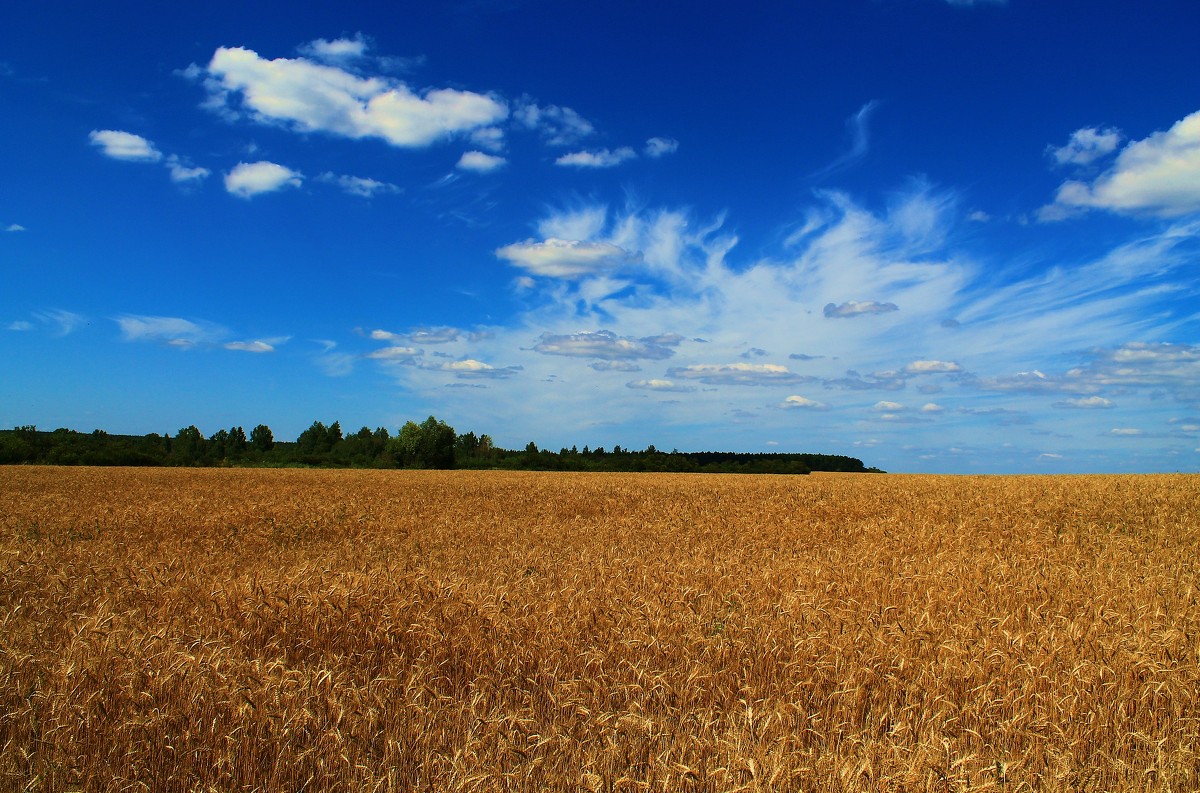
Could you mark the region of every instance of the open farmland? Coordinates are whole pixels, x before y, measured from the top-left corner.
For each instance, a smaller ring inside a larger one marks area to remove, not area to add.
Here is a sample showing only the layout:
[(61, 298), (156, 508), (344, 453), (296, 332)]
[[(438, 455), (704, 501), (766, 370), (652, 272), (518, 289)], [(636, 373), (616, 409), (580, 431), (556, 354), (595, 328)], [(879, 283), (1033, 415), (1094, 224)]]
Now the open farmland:
[(439, 472), (9, 468), (0, 471), (0, 789), (60, 791), (841, 790), (1185, 791), (1200, 789), (1200, 476), (996, 477), (817, 475), (806, 477)]

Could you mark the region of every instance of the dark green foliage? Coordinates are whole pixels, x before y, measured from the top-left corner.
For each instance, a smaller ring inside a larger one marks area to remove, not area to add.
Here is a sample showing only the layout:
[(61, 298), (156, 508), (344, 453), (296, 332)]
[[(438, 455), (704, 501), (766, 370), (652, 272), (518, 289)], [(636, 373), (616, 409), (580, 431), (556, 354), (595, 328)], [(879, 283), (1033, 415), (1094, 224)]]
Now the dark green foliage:
[(167, 435), (127, 436), (111, 435), (98, 429), (88, 435), (64, 428), (45, 433), (29, 425), (0, 432), (0, 464), (113, 465), (245, 465), (377, 468), (489, 468), (568, 471), (807, 474), (812, 471), (851, 472), (881, 472), (875, 468), (866, 468), (858, 458), (835, 455), (813, 454), (662, 451), (651, 445), (641, 452), (615, 445), (610, 453), (602, 447), (564, 448), (557, 452), (541, 449), (532, 440), (521, 451), (497, 448), (489, 435), (470, 432), (460, 435), (446, 423), (430, 415), (423, 423), (407, 422), (393, 438), (386, 428), (369, 429), (366, 425), (352, 435), (344, 436), (339, 421), (327, 426), (317, 420), (293, 442), (276, 442), (270, 428), (261, 423), (247, 437), (241, 426), (219, 430), (206, 439), (195, 425), (180, 429), (174, 438)]

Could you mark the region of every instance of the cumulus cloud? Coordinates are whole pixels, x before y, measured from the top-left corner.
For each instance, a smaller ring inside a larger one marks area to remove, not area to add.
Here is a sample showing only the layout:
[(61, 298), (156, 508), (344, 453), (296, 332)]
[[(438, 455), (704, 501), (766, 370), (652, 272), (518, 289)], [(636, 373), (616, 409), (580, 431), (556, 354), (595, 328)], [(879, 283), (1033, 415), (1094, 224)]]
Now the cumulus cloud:
[(644, 148), (644, 153), (648, 158), (656, 159), (675, 152), (678, 150), (679, 144), (677, 140), (658, 137), (653, 137), (648, 139)]
[(529, 240), (504, 246), (496, 251), (497, 256), (535, 275), (569, 279), (610, 271), (636, 258), (627, 251), (611, 243), (561, 239), (552, 237), (540, 242)]
[(961, 365), (956, 362), (952, 362), (935, 360), (918, 360), (912, 362), (904, 367), (905, 374), (914, 375), (944, 373), (954, 373), (963, 371)]
[(929, 414), (943, 413), (944, 409), (942, 406), (935, 403), (926, 403), (921, 408), (921, 412)]
[(22, 232), (28, 230), (24, 227), (16, 223), (12, 223), (5, 228), (5, 231), (11, 233)]
[(879, 314), (897, 311), (899, 306), (890, 302), (862, 301), (848, 301), (840, 304), (829, 303), (824, 306), (823, 313), (826, 318), (849, 318), (871, 314)]
[(1102, 209), (1120, 213), (1157, 215), (1171, 217), (1200, 211), (1200, 110), (1177, 122), (1169, 130), (1156, 132), (1144, 139), (1131, 142), (1120, 151), (1111, 167), (1091, 181), (1069, 180), (1059, 187), (1054, 202), (1041, 210), (1040, 219), (1058, 220), (1077, 210)]
[(488, 154), (484, 152), (475, 150), (463, 153), (456, 165), (457, 169), (481, 173), (485, 173), (493, 171), (505, 165), (507, 161), (504, 157)]
[(91, 143), (99, 148), (104, 155), (114, 159), (133, 162), (158, 162), (163, 158), (163, 154), (147, 139), (138, 135), (124, 131), (110, 130), (94, 130), (88, 135)]
[(581, 332), (563, 335), (543, 334), (533, 350), (545, 354), (600, 359), (609, 361), (645, 359), (662, 360), (675, 354), (674, 348), (682, 340), (679, 336), (662, 336), (637, 339), (620, 337), (610, 331), (601, 330), (593, 332)]
[(871, 408), (875, 411), (880, 412), (896, 412), (905, 410), (905, 406), (903, 404), (892, 401), (879, 401)]
[[(319, 63), (303, 58), (266, 60), (250, 49), (239, 47), (218, 47), (206, 69), (205, 85), (209, 93), (208, 106), (233, 117), (245, 117), (258, 123), (277, 124), (303, 132), (320, 132), (352, 139), (379, 138), (396, 147), (422, 147), (499, 122), (509, 115), (506, 103), (492, 95), (452, 89), (414, 90), (402, 82), (386, 77), (361, 77), (338, 66)], [(316, 46), (323, 55), (353, 53), (358, 45), (345, 39)]]
[(637, 157), (636, 151), (629, 147), (622, 147), (615, 150), (603, 149), (592, 151), (580, 151), (562, 155), (555, 161), (557, 165), (585, 168), (607, 168), (614, 167)]
[(287, 167), (267, 161), (259, 161), (252, 163), (240, 163), (227, 173), (224, 180), (226, 191), (241, 198), (249, 198), (259, 194), (278, 191), (288, 187), (299, 187), (303, 178), (301, 174)]
[(731, 363), (733, 364), (696, 364), (683, 367), (673, 367), (668, 370), (667, 376), (680, 379), (693, 379), (709, 385), (744, 385), (759, 386), (789, 384), (800, 384), (814, 382), (817, 378), (791, 372), (786, 366), (774, 364)]
[(798, 395), (791, 395), (786, 398), (781, 407), (788, 409), (826, 410), (828, 407), (825, 403)]
[(1096, 128), (1082, 128), (1073, 133), (1067, 143), (1061, 147), (1049, 147), (1048, 152), (1059, 165), (1087, 165), (1115, 151), (1122, 139), (1121, 133), (1115, 128), (1100, 129)]
[(1140, 436), (1144, 434), (1141, 429), (1131, 428), (1112, 428), (1109, 434), (1113, 436), (1124, 437), (1129, 437)]
[(513, 366), (498, 368), (486, 363), (473, 359), (465, 359), (446, 363), (438, 367), (441, 371), (449, 372), (461, 379), (501, 379), (510, 377), (521, 371), (521, 366)]

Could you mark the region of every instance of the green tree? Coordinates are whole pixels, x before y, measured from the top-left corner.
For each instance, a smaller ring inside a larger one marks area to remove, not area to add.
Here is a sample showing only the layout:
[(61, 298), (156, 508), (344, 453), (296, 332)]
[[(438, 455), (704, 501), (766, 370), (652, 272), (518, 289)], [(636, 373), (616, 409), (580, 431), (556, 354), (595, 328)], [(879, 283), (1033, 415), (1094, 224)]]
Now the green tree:
[(419, 425), (411, 421), (407, 422), (401, 429), (399, 436), (392, 442), (393, 455), (398, 465), (405, 467), (447, 469), (454, 467), (454, 460), (456, 433), (453, 428), (432, 416)]
[(197, 465), (204, 456), (205, 450), (205, 438), (194, 424), (179, 430), (172, 444), (171, 451), (172, 462), (183, 465)]
[(260, 452), (267, 452), (274, 448), (274, 438), (271, 430), (266, 424), (260, 424), (252, 429), (249, 440), (251, 446), (256, 450)]

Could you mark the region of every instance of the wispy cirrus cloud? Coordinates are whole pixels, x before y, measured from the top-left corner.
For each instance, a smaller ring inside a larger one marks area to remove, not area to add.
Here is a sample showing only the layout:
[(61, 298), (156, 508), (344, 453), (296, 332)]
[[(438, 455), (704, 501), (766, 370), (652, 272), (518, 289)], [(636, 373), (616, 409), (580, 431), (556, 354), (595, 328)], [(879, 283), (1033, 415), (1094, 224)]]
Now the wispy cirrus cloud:
[(855, 301), (851, 300), (839, 304), (829, 303), (824, 306), (823, 311), (824, 316), (828, 318), (850, 318), (874, 314), (880, 314), (892, 312), (899, 310), (896, 304), (889, 302), (863, 301)]
[(330, 172), (324, 172), (316, 179), (323, 183), (335, 185), (347, 194), (367, 198), (378, 195), (401, 193), (401, 188), (394, 184), (379, 181), (372, 178), (347, 175), (341, 175)]
[(177, 317), (138, 315), (123, 315), (115, 318), (123, 339), (130, 342), (154, 342), (182, 348), (204, 345), (215, 345), (230, 334), (224, 327), (214, 323), (203, 321), (195, 321)]
[(25, 320), (12, 321), (5, 326), (8, 331), (31, 331), (40, 327), (57, 337), (65, 337), (88, 323), (88, 319), (81, 314), (61, 309), (53, 309), (32, 312), (33, 321)]
[(866, 103), (852, 116), (846, 122), (847, 129), (850, 135), (851, 141), (849, 149), (833, 161), (812, 175), (811, 179), (818, 180), (848, 168), (866, 157), (870, 148), (870, 130), (869, 125), (871, 117), (879, 106), (879, 102), (874, 100)]

